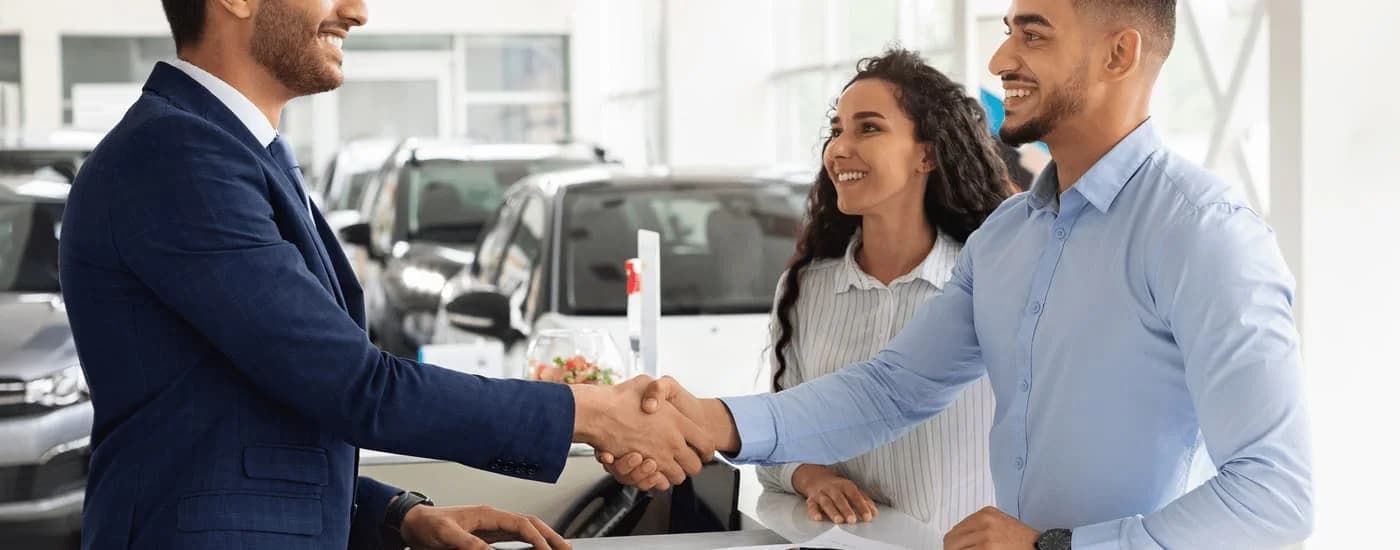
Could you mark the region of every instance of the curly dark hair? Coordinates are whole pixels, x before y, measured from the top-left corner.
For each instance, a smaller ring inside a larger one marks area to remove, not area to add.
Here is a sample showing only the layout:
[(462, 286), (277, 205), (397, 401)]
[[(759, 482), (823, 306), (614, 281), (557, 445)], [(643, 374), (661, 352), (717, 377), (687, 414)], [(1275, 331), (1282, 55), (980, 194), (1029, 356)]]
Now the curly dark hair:
[[(924, 204), (925, 221), (933, 227), (962, 244), (1012, 191), (1006, 168), (987, 126), (985, 112), (978, 101), (968, 96), (962, 86), (927, 64), (917, 52), (896, 48), (858, 62), (857, 73), (842, 90), (861, 80), (878, 79), (893, 85), (902, 110), (915, 123), (915, 140), (927, 144), (936, 166), (928, 175)], [(782, 391), (780, 379), (788, 367), (788, 353), (793, 333), (791, 315), (800, 293), (800, 281), (804, 269), (818, 259), (843, 257), (850, 241), (861, 224), (861, 216), (843, 214), (837, 207), (837, 193), (833, 182), (823, 165), (808, 196), (806, 222), (783, 280), (777, 310), (780, 332), (774, 348), (778, 366), (773, 375), (773, 390)], [(822, 147), (823, 155), (830, 142), (828, 138)]]

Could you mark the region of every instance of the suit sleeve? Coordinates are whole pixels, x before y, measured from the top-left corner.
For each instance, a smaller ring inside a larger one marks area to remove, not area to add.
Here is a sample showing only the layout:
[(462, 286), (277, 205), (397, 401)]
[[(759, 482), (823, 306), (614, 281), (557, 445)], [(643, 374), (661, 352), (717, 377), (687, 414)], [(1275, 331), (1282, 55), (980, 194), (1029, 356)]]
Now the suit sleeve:
[(388, 532), (383, 522), (390, 501), (403, 490), (383, 483), (368, 477), (361, 476), (357, 479), (356, 504), (357, 509), (352, 521), (349, 545), (350, 550), (401, 550), (404, 546), (393, 533)]
[(134, 169), (121, 176), (121, 194), (108, 205), (117, 249), (123, 263), (169, 308), (205, 337), (208, 343), (266, 396), (319, 425), (324, 430), (358, 447), (444, 460), (527, 479), (553, 482), (562, 472), (573, 431), (574, 405), (571, 392), (564, 385), (481, 378), (399, 358), (375, 348), (362, 330), (308, 270), (302, 252), (282, 237), (268, 196), (269, 182), (254, 153), (228, 134), (201, 120), (169, 116), (148, 121), (124, 147)]

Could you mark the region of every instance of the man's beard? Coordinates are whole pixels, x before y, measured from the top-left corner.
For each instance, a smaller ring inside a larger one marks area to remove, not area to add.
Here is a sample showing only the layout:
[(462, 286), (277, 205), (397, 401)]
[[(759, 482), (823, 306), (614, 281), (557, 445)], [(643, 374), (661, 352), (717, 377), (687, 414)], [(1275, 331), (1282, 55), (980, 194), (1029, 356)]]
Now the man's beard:
[(1063, 121), (1081, 112), (1083, 107), (1087, 76), (1087, 63), (1078, 68), (1070, 79), (1054, 93), (1045, 98), (1041, 114), (1016, 128), (1003, 124), (999, 131), (999, 138), (1006, 144), (1015, 147), (1034, 142), (1041, 141)]
[(300, 97), (337, 89), (341, 84), (344, 77), (337, 71), (327, 68), (320, 48), (319, 31), (307, 37), (306, 28), (320, 29), (320, 22), (311, 20), (307, 15), (293, 8), (284, 0), (265, 0), (258, 13), (254, 25), (252, 52), (255, 61), (267, 69), (278, 82)]

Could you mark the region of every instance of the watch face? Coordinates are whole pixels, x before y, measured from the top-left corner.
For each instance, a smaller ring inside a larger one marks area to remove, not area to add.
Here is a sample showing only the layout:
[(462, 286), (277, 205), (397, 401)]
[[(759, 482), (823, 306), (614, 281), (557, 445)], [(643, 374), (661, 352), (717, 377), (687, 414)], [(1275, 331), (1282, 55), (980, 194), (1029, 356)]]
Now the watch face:
[(1052, 529), (1042, 534), (1036, 545), (1036, 550), (1071, 550), (1071, 538), (1072, 532), (1064, 529)]

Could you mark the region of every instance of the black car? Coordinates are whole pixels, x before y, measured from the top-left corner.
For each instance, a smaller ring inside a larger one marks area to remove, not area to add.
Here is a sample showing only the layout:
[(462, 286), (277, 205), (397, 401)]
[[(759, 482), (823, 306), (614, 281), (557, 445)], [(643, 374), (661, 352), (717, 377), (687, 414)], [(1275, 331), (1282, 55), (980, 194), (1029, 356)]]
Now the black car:
[(371, 336), (382, 349), (407, 357), (415, 357), (419, 346), (429, 341), (444, 282), (473, 261), (475, 244), (483, 228), (503, 200), (508, 186), (531, 174), (603, 163), (604, 157), (596, 147), (582, 145), (504, 145), (412, 139), (404, 141), (386, 162), (367, 192), (363, 210), (365, 222), (347, 226), (340, 234), (347, 245), (366, 247), (370, 264), (357, 274), (365, 290), (367, 315)]

